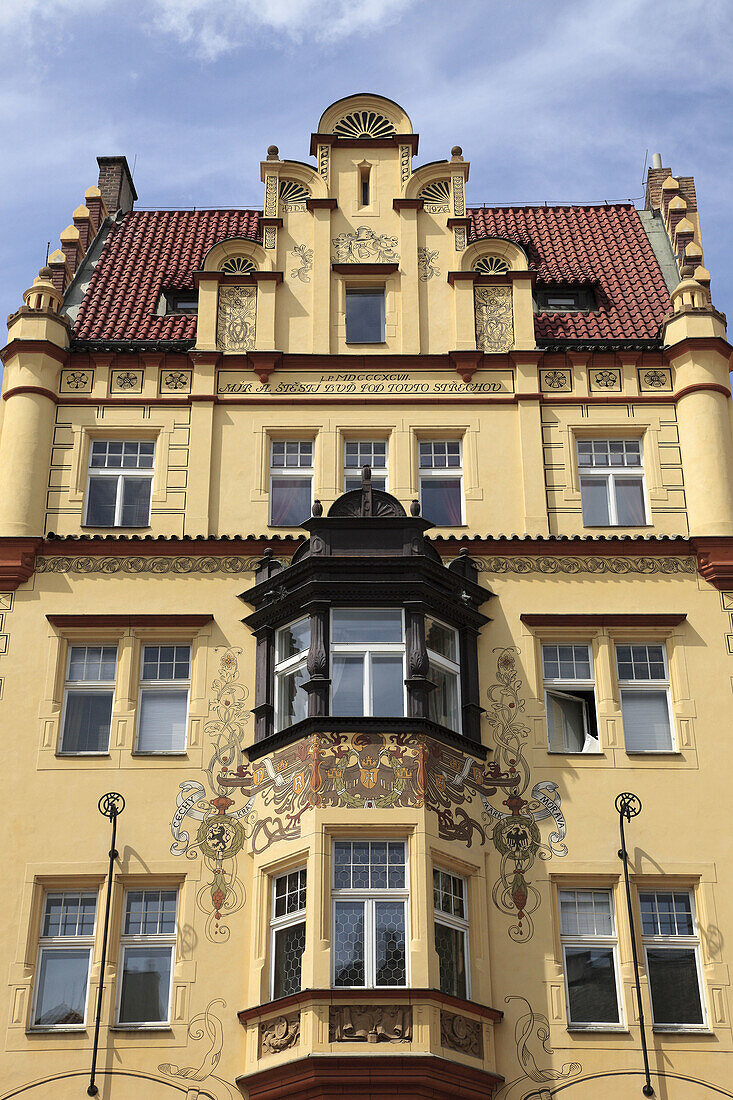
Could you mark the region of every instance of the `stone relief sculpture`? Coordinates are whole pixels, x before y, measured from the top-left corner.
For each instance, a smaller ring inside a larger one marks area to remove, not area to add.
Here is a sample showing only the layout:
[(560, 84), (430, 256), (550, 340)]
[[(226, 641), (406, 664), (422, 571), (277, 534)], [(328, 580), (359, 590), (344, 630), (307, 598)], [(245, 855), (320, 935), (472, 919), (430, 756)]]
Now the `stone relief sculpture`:
[(399, 262), (399, 257), (397, 252), (398, 242), (396, 237), (383, 234), (376, 234), (372, 228), (367, 226), (359, 226), (355, 233), (343, 233), (332, 240), (336, 255), (336, 263), (362, 263), (366, 262), (387, 263)]
[(254, 350), (255, 346), (256, 311), (256, 288), (242, 285), (219, 286), (217, 322), (217, 344), (221, 351), (243, 351)]
[(486, 352), (505, 352), (512, 348), (514, 341), (512, 291), (511, 286), (476, 286), (474, 291), (475, 299), (475, 319), (477, 348)]
[(410, 1006), (392, 1005), (350, 1005), (332, 1006), (329, 1010), (329, 1042), (406, 1043), (412, 1040), (412, 1015)]
[(263, 1022), (259, 1024), (260, 1042), (260, 1055), (276, 1054), (300, 1044), (300, 1014), (295, 1014), (288, 1016), (283, 1015), (274, 1019)]
[(463, 1016), (441, 1010), (440, 1016), (441, 1034), (441, 1044), (445, 1047), (478, 1058), (483, 1058), (484, 1051), (483, 1044), (483, 1029), (481, 1023)]

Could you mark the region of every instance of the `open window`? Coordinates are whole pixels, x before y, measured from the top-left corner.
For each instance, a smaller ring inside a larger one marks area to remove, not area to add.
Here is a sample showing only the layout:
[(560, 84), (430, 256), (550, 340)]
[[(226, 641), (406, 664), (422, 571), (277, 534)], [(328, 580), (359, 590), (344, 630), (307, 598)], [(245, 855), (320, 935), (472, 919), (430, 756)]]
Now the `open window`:
[(550, 752), (571, 753), (600, 752), (591, 650), (589, 645), (561, 644), (544, 644), (542, 648), (543, 672), (548, 730), (548, 744)]

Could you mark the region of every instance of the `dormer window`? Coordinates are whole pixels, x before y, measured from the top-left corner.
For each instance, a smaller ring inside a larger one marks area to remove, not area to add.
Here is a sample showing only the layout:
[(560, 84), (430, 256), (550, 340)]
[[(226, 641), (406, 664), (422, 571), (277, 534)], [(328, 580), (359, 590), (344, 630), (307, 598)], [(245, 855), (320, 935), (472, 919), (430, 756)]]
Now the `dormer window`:
[(555, 313), (592, 311), (597, 308), (594, 292), (589, 288), (571, 287), (560, 287), (539, 289), (536, 293), (537, 308), (539, 312)]
[(182, 314), (186, 315), (197, 314), (198, 310), (198, 295), (195, 291), (173, 290), (165, 292), (165, 313), (169, 315), (172, 314)]

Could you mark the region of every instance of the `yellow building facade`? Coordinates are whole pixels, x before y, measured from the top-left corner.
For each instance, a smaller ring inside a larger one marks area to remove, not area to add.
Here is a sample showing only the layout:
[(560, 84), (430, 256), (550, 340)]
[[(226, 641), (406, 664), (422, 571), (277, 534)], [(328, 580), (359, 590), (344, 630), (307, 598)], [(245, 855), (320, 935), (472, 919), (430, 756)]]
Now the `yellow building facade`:
[(692, 177), (676, 177), (655, 158), (644, 206), (471, 207), (464, 151), (419, 167), (417, 134), (403, 108), (377, 95), (356, 95), (327, 107), (310, 139), (311, 165), (266, 151), (262, 210), (140, 211), (125, 157), (99, 157), (100, 174), (8, 324), (0, 421), (0, 716), (4, 737), (6, 871), (0, 937), (6, 985), (0, 1097), (212, 1100), (383, 1096), (517, 1100), (733, 1096), (729, 942), (733, 940), (726, 727), (733, 680), (733, 440), (725, 317), (712, 306)]

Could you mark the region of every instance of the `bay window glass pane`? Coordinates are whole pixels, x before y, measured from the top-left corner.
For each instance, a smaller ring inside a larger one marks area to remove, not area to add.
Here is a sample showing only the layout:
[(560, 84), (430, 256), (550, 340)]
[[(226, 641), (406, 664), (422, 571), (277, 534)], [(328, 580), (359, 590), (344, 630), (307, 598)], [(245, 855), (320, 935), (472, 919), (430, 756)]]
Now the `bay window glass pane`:
[(90, 952), (88, 948), (55, 948), (41, 951), (37, 978), (38, 988), (34, 1021), (34, 1027), (84, 1024)]
[(421, 481), (420, 489), (421, 497), (421, 511), (423, 518), (438, 526), (454, 526), (462, 524), (462, 484), (460, 478), (449, 478), (423, 477)]
[(385, 296), (383, 288), (363, 289), (346, 289), (346, 343), (382, 343), (385, 338)]
[(364, 941), (364, 902), (340, 901), (335, 903), (334, 924), (332, 949), (334, 954), (334, 987), (365, 986)]
[(698, 1025), (704, 1023), (698, 980), (695, 948), (677, 948), (647, 947), (647, 958), (654, 1022), (656, 1024)]
[(626, 749), (630, 751), (671, 751), (673, 746), (669, 717), (667, 691), (627, 691), (621, 690), (622, 717)]
[(346, 717), (364, 715), (364, 658), (360, 656), (344, 656), (334, 655), (332, 659), (332, 715)]
[(168, 1018), (171, 965), (171, 947), (140, 946), (125, 948), (123, 970), (119, 1022), (125, 1024), (164, 1023)]
[(86, 524), (90, 526), (115, 526), (115, 510), (118, 480), (115, 476), (108, 477), (89, 477)]
[(144, 752), (184, 751), (186, 741), (186, 723), (188, 700), (188, 691), (143, 691), (141, 695), (140, 718), (137, 751)]
[(441, 992), (465, 999), (467, 994), (465, 955), (465, 933), (458, 929), (453, 928), (436, 921), (435, 926), (435, 943), (439, 961), (440, 985)]
[(272, 477), (271, 482), (270, 505), (271, 509), (270, 524), (277, 526), (300, 526), (311, 514), (311, 477)]
[(305, 617), (277, 631), (276, 640), (276, 660), (280, 662), (308, 649), (310, 645), (310, 619)]
[(277, 677), (277, 705), (278, 725), (281, 729), (300, 721), (307, 717), (307, 705), (308, 697), (303, 686), (309, 678), (306, 664), (304, 663), (287, 672), (279, 673)]
[(606, 478), (580, 478), (583, 522), (587, 526), (606, 526), (610, 524), (608, 496), (608, 484)]
[(425, 620), (426, 644), (428, 649), (452, 662), (458, 662), (456, 631), (428, 616)]
[(619, 1018), (614, 969), (613, 951), (609, 948), (579, 947), (564, 948), (569, 1002), (569, 1019), (571, 1023), (584, 1024), (619, 1023)]
[(305, 923), (303, 922), (276, 931), (275, 936), (274, 965), (274, 983), (273, 994), (275, 999), (299, 992), (301, 988), (301, 965), (302, 957), (305, 947)]
[(398, 609), (380, 609), (376, 610), (358, 609), (334, 609), (332, 613), (332, 644), (344, 643), (367, 644), (380, 643), (402, 643), (402, 612)]
[(642, 481), (637, 478), (622, 478), (616, 477), (615, 482), (617, 517), (618, 524), (627, 526), (644, 525), (646, 521)]
[(437, 687), (429, 693), (428, 700), (429, 717), (434, 721), (455, 731), (459, 731), (458, 698), (458, 675), (442, 668), (431, 662), (429, 666), (429, 678)]
[(404, 715), (404, 679), (403, 660), (400, 654), (385, 656), (372, 656), (371, 664), (372, 678), (372, 715), (379, 717), (396, 717)]
[(93, 752), (107, 752), (109, 744), (113, 698), (113, 692), (91, 692), (68, 690), (66, 694), (66, 708), (61, 747), (61, 751), (70, 753)]
[(150, 517), (150, 497), (152, 480), (148, 477), (142, 478), (124, 477), (122, 488), (122, 499), (121, 526), (148, 526)]
[(405, 905), (402, 901), (377, 901), (375, 907), (376, 986), (402, 986), (406, 983)]

